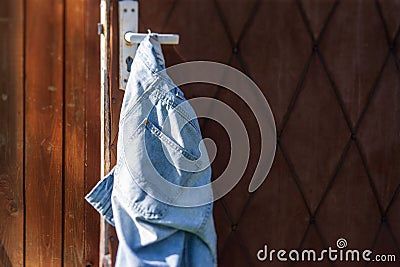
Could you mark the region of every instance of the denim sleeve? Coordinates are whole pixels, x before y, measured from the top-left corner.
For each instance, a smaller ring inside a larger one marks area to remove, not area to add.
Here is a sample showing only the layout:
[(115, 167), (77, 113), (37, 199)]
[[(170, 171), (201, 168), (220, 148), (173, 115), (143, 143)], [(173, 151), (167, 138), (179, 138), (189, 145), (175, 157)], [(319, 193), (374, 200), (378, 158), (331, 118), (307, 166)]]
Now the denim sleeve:
[(115, 168), (113, 168), (85, 197), (86, 200), (104, 217), (109, 224), (115, 226), (113, 215), (111, 200), (111, 194), (113, 189), (114, 181), (114, 172)]

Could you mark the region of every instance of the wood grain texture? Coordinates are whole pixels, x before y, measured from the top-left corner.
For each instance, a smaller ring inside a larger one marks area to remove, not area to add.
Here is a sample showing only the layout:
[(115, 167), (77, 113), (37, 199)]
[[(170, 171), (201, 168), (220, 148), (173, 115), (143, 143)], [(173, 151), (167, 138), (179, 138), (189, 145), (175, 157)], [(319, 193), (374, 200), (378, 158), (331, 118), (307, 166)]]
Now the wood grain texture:
[[(111, 51), (109, 75), (110, 87), (110, 100), (109, 98), (110, 106), (110, 142), (109, 146), (111, 166), (116, 166), (117, 144), (119, 124), (119, 115), (124, 92), (119, 89), (119, 29), (114, 25), (118, 25), (118, 1), (112, 1), (111, 4), (110, 21), (111, 25), (110, 42), (110, 49)], [(118, 245), (118, 237), (115, 228), (110, 225), (106, 225), (109, 227), (108, 232), (108, 246), (112, 259), (112, 263), (115, 264)]]
[(85, 185), (85, 168), (84, 164), (85, 158), (85, 103), (85, 83), (86, 75), (85, 71), (86, 67), (85, 34), (85, 2), (82, 0), (65, 1), (65, 89), (65, 118), (64, 127), (65, 131), (64, 152), (64, 175), (65, 179), (64, 186), (64, 238), (63, 242), (64, 250), (64, 266), (82, 266), (86, 264), (85, 257), (85, 235), (84, 231), (85, 225), (84, 201)]
[[(85, 70), (86, 98), (85, 107), (86, 128), (85, 132), (86, 144), (85, 167), (85, 193), (89, 191), (100, 179), (100, 96), (100, 56), (99, 37), (97, 34), (97, 24), (100, 20), (99, 1), (95, 0), (87, 0), (85, 8), (85, 63), (86, 61)], [(85, 256), (87, 265), (95, 266), (99, 266), (100, 219), (99, 214), (86, 202), (84, 207), (85, 219)]]
[(0, 26), (2, 30), (1, 38), (0, 61), (0, 266), (7, 267), (15, 266), (13, 267), (23, 266), (23, 241), (23, 229), (24, 217), (23, 194), (23, 92), (24, 85), (23, 80), (23, 35), (19, 34), (24, 31), (23, 20), (23, 15), (24, 9), (22, 0), (14, 1), (0, 1)]
[[(100, 129), (100, 145), (101, 175), (104, 175), (110, 169), (109, 150), (110, 137), (109, 130), (110, 121), (109, 123), (109, 84), (108, 80), (109, 58), (110, 52), (109, 47), (110, 24), (109, 19), (110, 1), (106, 0), (100, 0), (100, 22), (102, 26), (102, 32), (100, 36), (100, 71), (101, 69), (100, 78), (100, 116), (101, 120)], [(107, 243), (107, 234), (108, 230), (107, 225), (103, 218), (100, 222), (100, 227), (99, 266), (108, 266), (111, 264), (109, 259)]]
[(26, 79), (25, 156), (26, 225), (25, 233), (26, 239), (25, 263), (27, 267), (32, 266), (36, 267), (41, 266), (49, 267), (62, 265), (62, 225), (63, 215), (62, 211), (63, 177), (62, 171), (63, 157), (63, 68), (63, 29), (64, 7), (63, 1), (38, 0), (26, 1), (26, 38), (25, 42), (26, 64), (25, 69)]
[[(99, 1), (72, 0), (68, 1), (18, 1), (0, 1), (0, 24), (4, 30), (2, 33), (0, 55), (1, 60), (0, 69), (0, 266), (98, 266), (99, 252), (99, 216), (94, 209), (84, 201), (84, 196), (98, 181), (100, 174), (100, 117), (99, 104), (100, 98), (99, 83), (99, 38), (97, 34), (97, 23), (99, 19)], [(24, 81), (26, 77), (26, 98), (24, 94)], [(26, 202), (26, 214), (23, 213)], [(24, 190), (26, 198), (24, 202)]]

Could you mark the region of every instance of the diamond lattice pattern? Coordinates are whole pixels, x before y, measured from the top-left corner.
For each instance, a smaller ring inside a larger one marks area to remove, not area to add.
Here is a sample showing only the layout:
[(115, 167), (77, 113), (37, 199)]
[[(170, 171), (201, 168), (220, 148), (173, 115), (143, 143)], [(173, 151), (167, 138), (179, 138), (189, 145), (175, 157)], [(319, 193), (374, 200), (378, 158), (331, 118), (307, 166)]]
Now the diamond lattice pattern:
[[(273, 166), (262, 188), (251, 194), (246, 190), (258, 160), (260, 137), (256, 120), (245, 103), (227, 90), (208, 84), (194, 84), (181, 87), (187, 98), (203, 96), (216, 98), (228, 104), (239, 114), (248, 129), (251, 146), (250, 162), (240, 183), (227, 195), (215, 203), (214, 214), (218, 236), (219, 266), (265, 266), (266, 262), (257, 261), (256, 252), (266, 244), (274, 249), (312, 248), (316, 250), (335, 246), (338, 238), (347, 238), (349, 248), (372, 249), (374, 253), (395, 254), (400, 261), (400, 80), (398, 40), (400, 19), (400, 1), (391, 1), (271, 0), (148, 0), (140, 2), (140, 29), (143, 33), (149, 27), (155, 32), (180, 33), (181, 43), (177, 46), (164, 46), (167, 65), (194, 60), (209, 60), (228, 64), (244, 72), (256, 82), (268, 100), (275, 117), (277, 129), (277, 150)], [(223, 172), (230, 155), (228, 138), (220, 125), (207, 120), (201, 120), (203, 136), (213, 138), (219, 149), (213, 168), (214, 180)], [(119, 110), (123, 94), (115, 89), (112, 94), (112, 155), (115, 162)], [(341, 263), (325, 261), (316, 266), (365, 266), (364, 262)], [(315, 264), (279, 262), (275, 260), (267, 266), (311, 266)], [(398, 263), (386, 263), (380, 266), (399, 266)]]

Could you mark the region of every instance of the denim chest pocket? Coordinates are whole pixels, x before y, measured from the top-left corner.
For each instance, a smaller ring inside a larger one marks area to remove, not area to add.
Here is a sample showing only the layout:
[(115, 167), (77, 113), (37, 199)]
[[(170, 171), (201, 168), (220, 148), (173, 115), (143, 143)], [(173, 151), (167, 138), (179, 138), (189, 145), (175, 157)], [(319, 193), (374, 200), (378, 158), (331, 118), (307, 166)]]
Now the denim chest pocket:
[(159, 186), (158, 179), (164, 179), (171, 183), (180, 186), (185, 186), (189, 183), (193, 173), (199, 169), (196, 161), (199, 157), (198, 146), (201, 136), (197, 129), (188, 123), (178, 132), (163, 130), (161, 126), (147, 117), (140, 124), (135, 131), (127, 128), (122, 129), (123, 154), (125, 174), (116, 179), (118, 186), (123, 193), (126, 200), (131, 207), (140, 215), (148, 219), (159, 219), (163, 217), (168, 210), (170, 206), (156, 199), (158, 195), (163, 199), (167, 199), (171, 204), (180, 194), (176, 192), (168, 192)]
[[(159, 150), (159, 148), (163, 148), (163, 155), (169, 155), (172, 160), (176, 159), (177, 160), (183, 156), (185, 158), (194, 161), (199, 157), (198, 153), (196, 152), (197, 148), (196, 132), (193, 130), (191, 134), (187, 134), (188, 130), (186, 129), (185, 133), (179, 132), (179, 138), (174, 138), (172, 132), (167, 133), (161, 129), (161, 127), (155, 124), (148, 119), (145, 119), (143, 123), (145, 127), (145, 132), (147, 131), (149, 134), (145, 136), (146, 140), (146, 148), (149, 153), (154, 152), (151, 150)], [(157, 140), (150, 140), (154, 137)], [(177, 164), (179, 168), (179, 164)], [(179, 141), (176, 140), (179, 139)]]

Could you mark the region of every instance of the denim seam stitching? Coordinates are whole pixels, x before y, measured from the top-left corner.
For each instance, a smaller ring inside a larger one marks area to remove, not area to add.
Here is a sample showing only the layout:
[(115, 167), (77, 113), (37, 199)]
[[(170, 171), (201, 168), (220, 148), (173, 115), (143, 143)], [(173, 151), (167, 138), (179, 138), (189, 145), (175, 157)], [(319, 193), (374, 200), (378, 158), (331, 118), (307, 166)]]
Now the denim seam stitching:
[[(121, 200), (129, 207), (131, 207), (135, 209), (138, 213), (147, 218), (156, 219), (160, 219), (165, 216), (165, 215), (167, 211), (166, 207), (161, 206), (157, 206), (157, 209), (159, 209), (159, 212), (149, 211), (151, 210), (143, 205), (142, 205), (131, 200), (124, 196), (124, 194), (119, 194), (117, 197)], [(117, 191), (119, 191), (123, 193), (121, 186), (117, 183), (116, 182)], [(142, 190), (140, 186), (138, 187)]]
[[(132, 105), (129, 107), (127, 107), (126, 111), (125, 111), (120, 118), (121, 122), (123, 120), (133, 112), (137, 107), (137, 106), (145, 100), (146, 95), (148, 95), (154, 91), (155, 89), (154, 83), (155, 85), (158, 81), (157, 77), (156, 79), (155, 77), (154, 81), (150, 82), (149, 83), (144, 90), (143, 94), (139, 96), (138, 100)], [(150, 81), (151, 81), (151, 79), (147, 80)]]
[[(195, 128), (197, 132), (201, 133), (199, 128), (189, 119), (190, 117), (184, 110), (183, 108), (182, 108), (172, 100), (169, 99), (168, 94), (158, 88), (155, 88), (156, 93), (155, 97), (158, 99), (171, 106), (176, 110), (178, 114), (182, 116), (182, 118), (183, 118)], [(174, 98), (175, 98), (175, 96), (171, 96)], [(161, 97), (159, 96), (157, 95), (161, 95)]]
[[(160, 140), (165, 142), (170, 145), (173, 149), (181, 153), (187, 158), (193, 161), (197, 160), (197, 158), (180, 145), (175, 142), (177, 141), (172, 140), (172, 138), (168, 136), (162, 131), (155, 126), (150, 120), (147, 126), (146, 124), (146, 128), (148, 128), (152, 134), (159, 138)], [(198, 168), (200, 168), (200, 167), (197, 163), (198, 162), (195, 163)]]
[[(138, 185), (141, 190), (143, 190), (142, 187), (144, 185), (139, 185), (142, 183), (140, 178), (138, 179), (134, 177), (141, 177), (135, 173), (132, 169), (128, 167), (127, 169), (130, 175), (131, 180)], [(181, 188), (174, 198), (170, 198), (170, 197), (164, 194), (163, 193), (163, 197), (167, 198), (169, 202), (175, 203), (179, 196), (182, 194), (183, 190)], [(123, 150), (122, 153), (123, 156), (122, 157), (126, 166), (129, 166), (127, 161), (126, 159), (125, 150)], [(194, 178), (192, 174), (192, 176), (184, 182), (181, 186), (185, 186)], [(148, 183), (149, 183), (154, 186), (154, 184), (148, 181), (145, 182)], [(167, 213), (167, 208), (166, 211)]]
[[(142, 56), (137, 57), (144, 63), (144, 64), (147, 68), (153, 75), (157, 79), (161, 79), (173, 88), (179, 87), (175, 85), (171, 79), (168, 79), (162, 75), (161, 71), (154, 71), (154, 70), (148, 63), (148, 56), (144, 53), (138, 50), (137, 52)], [(201, 131), (187, 118), (191, 116), (188, 116), (180, 107), (176, 108), (183, 113), (185, 114), (181, 114), (184, 118), (196, 128), (196, 130)], [(163, 91), (156, 88), (159, 92), (163, 94), (164, 97), (168, 97), (167, 96)], [(175, 106), (174, 107), (174, 108), (178, 106), (173, 102)]]

